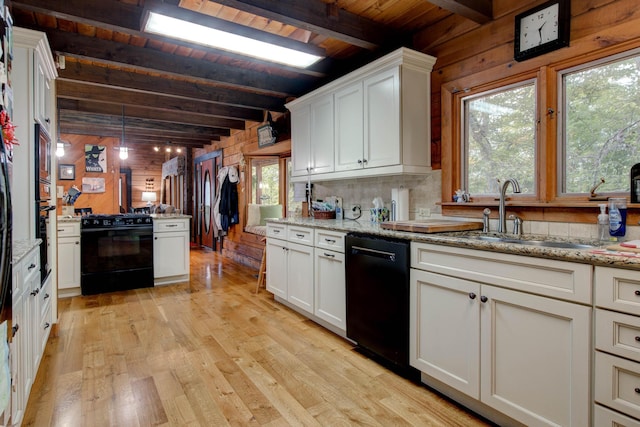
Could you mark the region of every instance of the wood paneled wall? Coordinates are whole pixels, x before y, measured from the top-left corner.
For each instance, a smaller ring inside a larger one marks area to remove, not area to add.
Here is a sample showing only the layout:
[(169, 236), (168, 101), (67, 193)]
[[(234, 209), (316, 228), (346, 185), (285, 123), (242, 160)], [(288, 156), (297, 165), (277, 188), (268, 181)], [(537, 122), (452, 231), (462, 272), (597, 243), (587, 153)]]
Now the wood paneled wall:
[[(155, 189), (159, 198), (162, 164), (165, 160), (165, 152), (156, 152), (150, 147), (134, 147), (130, 150), (128, 159), (122, 161), (113, 147), (119, 145), (120, 140), (115, 138), (81, 135), (64, 134), (60, 137), (72, 145), (65, 149), (65, 155), (57, 160), (58, 164), (71, 164), (75, 166), (75, 180), (57, 180), (57, 186), (63, 187), (63, 192), (68, 191), (74, 184), (82, 190), (82, 177), (105, 178), (105, 193), (84, 193), (77, 199), (74, 208), (91, 207), (94, 213), (114, 214), (120, 212), (118, 185), (119, 171), (121, 166), (130, 168), (132, 172), (132, 206), (137, 207), (145, 206), (146, 202), (141, 202), (141, 195), (145, 188), (145, 179), (154, 177)], [(85, 157), (84, 150), (86, 144), (105, 146), (107, 153), (107, 169), (105, 173), (85, 172)], [(58, 198), (58, 214), (61, 214), (62, 201)]]

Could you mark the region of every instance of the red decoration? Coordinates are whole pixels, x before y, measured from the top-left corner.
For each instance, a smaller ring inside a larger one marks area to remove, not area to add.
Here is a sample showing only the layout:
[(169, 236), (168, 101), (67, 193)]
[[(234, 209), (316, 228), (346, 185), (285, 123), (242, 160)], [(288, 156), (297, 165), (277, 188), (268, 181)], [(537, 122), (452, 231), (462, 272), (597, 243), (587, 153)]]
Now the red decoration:
[(2, 129), (2, 133), (4, 142), (9, 149), (13, 149), (13, 145), (19, 145), (15, 136), (15, 128), (16, 126), (11, 123), (11, 120), (5, 109), (0, 112), (0, 125)]

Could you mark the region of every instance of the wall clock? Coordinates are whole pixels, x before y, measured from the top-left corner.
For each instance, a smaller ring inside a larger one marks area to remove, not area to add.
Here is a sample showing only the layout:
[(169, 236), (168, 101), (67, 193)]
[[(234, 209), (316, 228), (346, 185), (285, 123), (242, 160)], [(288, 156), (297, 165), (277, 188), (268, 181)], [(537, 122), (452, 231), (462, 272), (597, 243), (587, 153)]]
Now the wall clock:
[(519, 62), (569, 45), (570, 31), (570, 0), (550, 0), (536, 7), (517, 15), (515, 20), (514, 59)]

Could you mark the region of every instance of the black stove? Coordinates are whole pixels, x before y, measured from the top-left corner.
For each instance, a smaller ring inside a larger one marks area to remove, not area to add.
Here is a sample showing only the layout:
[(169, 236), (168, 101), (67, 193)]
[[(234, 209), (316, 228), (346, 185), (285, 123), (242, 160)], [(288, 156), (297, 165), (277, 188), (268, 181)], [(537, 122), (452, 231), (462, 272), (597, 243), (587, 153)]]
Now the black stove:
[(106, 215), (93, 214), (82, 217), (81, 222), (81, 289), (83, 295), (89, 295), (154, 286), (153, 257), (153, 221), (151, 216), (147, 214), (128, 214)]
[(93, 214), (82, 217), (81, 224), (82, 229), (107, 228), (124, 228), (152, 226), (153, 221), (151, 216), (147, 214), (114, 214), (110, 215), (104, 214)]

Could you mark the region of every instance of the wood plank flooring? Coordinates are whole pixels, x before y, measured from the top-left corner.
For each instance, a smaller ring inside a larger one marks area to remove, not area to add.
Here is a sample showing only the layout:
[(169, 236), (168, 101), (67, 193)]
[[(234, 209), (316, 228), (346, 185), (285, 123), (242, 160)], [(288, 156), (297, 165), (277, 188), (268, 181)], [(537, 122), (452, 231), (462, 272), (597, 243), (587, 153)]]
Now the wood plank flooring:
[(481, 426), (487, 424), (424, 387), (402, 379), (354, 350), (351, 344), (277, 302), (263, 289), (255, 296), (256, 272), (209, 251), (191, 250), (191, 282), (153, 288), (61, 300), (57, 333), (49, 339), (40, 369), (32, 390), (23, 425), (36, 426), (287, 426)]

